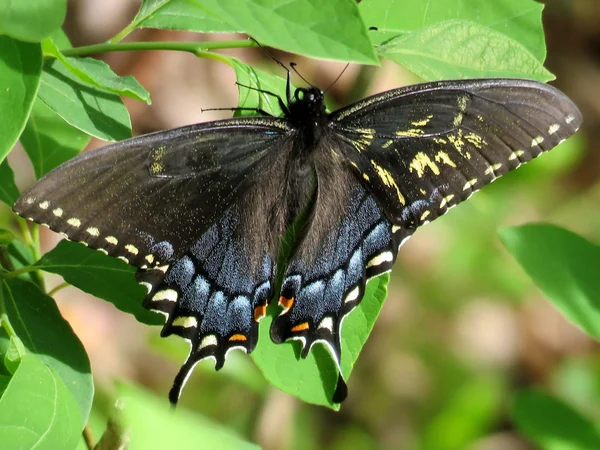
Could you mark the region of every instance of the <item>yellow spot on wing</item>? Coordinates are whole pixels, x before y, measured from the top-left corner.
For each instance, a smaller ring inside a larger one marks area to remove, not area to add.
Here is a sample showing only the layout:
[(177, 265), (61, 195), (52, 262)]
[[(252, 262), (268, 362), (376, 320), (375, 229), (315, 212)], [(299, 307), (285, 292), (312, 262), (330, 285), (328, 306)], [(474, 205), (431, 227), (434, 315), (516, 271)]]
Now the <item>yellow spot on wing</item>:
[(40, 208), (45, 210), (49, 208), (50, 204), (49, 201), (44, 201), (39, 204), (39, 206)]
[(467, 107), (468, 100), (468, 96), (466, 95), (462, 95), (458, 97), (457, 101), (457, 105), (459, 109), (461, 112), (465, 112), (465, 111)]
[(454, 195), (452, 194), (449, 195), (443, 198), (440, 204), (440, 208), (444, 208), (454, 197)]
[(61, 208), (57, 208), (53, 210), (53, 214), (58, 217), (61, 217), (63, 214), (63, 210)]
[(474, 133), (469, 133), (464, 136), (464, 138), (474, 146), (479, 149), (480, 149), (484, 146), (482, 145), (487, 145), (487, 144), (483, 138), (479, 135)]
[(409, 129), (407, 130), (400, 130), (395, 132), (395, 136), (396, 135), (400, 137), (418, 137), (423, 135), (424, 134), (424, 130), (418, 129)]
[(87, 233), (93, 236), (98, 237), (100, 233), (99, 232), (98, 228), (94, 227), (90, 227), (86, 229), (86, 231)]
[(385, 142), (381, 147), (385, 149), (389, 147), (393, 144), (393, 140), (389, 140)]
[(371, 160), (371, 164), (375, 169), (379, 177), (384, 184), (389, 187), (393, 187), (396, 191), (397, 196), (399, 201), (402, 205), (405, 205), (405, 199), (400, 191), (398, 186), (396, 182), (390, 173), (390, 172), (378, 165), (375, 161)]
[(548, 130), (548, 134), (553, 134), (559, 130), (560, 129), (560, 125), (558, 124), (551, 124)]
[(453, 121), (453, 125), (454, 127), (458, 127), (462, 122), (463, 118), (463, 114), (464, 113), (460, 112), (454, 117)]
[(436, 154), (435, 159), (436, 162), (441, 162), (445, 164), (455, 168), (457, 164), (455, 164), (447, 153), (442, 151), (440, 151)]
[(508, 160), (513, 160), (518, 158), (525, 153), (523, 150), (516, 150), (509, 156)]
[(541, 136), (537, 136), (532, 140), (531, 147), (534, 147), (540, 144), (544, 141), (544, 138)]
[(430, 211), (426, 210), (427, 211), (424, 211), (420, 218), (421, 221), (423, 221), (430, 215)]
[(417, 173), (417, 175), (420, 179), (424, 174), (425, 168), (429, 168), (435, 175), (439, 175), (440, 173), (439, 167), (433, 162), (431, 160), (427, 154), (420, 152), (415, 155), (409, 167), (411, 173), (414, 169)]
[(189, 317), (177, 317), (173, 322), (173, 326), (177, 326), (187, 328), (197, 327), (198, 323), (196, 318), (192, 316), (187, 316)]
[(421, 120), (417, 121), (411, 122), (411, 125), (418, 127), (422, 127), (426, 125), (427, 125), (434, 116), (432, 115), (428, 115), (427, 117)]
[(118, 243), (118, 239), (116, 237), (112, 236), (108, 236), (104, 239), (109, 243), (113, 245), (117, 245)]

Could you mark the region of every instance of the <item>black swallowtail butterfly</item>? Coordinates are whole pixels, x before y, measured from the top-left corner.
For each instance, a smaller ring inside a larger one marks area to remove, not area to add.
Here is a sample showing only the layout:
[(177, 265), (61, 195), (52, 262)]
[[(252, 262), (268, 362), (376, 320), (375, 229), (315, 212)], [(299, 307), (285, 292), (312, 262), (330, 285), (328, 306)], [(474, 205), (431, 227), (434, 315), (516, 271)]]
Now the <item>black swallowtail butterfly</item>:
[[(280, 100), (285, 117), (255, 116), (198, 124), (130, 139), (78, 156), (46, 175), (17, 201), (13, 209), (21, 216), (46, 225), (74, 240), (122, 259), (138, 268), (136, 279), (148, 289), (144, 307), (166, 314), (162, 335), (178, 334), (191, 342), (191, 352), (178, 374), (169, 396), (174, 404), (197, 361), (212, 357), (219, 369), (231, 348), (251, 352), (257, 343), (258, 325), (275, 290), (277, 251), (284, 233), (302, 212), (306, 222), (285, 270), (278, 298), (282, 311), (271, 326), (271, 338), (277, 343), (292, 339), (302, 340), (304, 357), (316, 341), (327, 345), (339, 367), (341, 323), (362, 299), (368, 279), (390, 271), (400, 247), (419, 226), (432, 221), (498, 177), (559, 144), (577, 130), (583, 118), (574, 103), (557, 89), (534, 81), (514, 79), (483, 79), (432, 82), (401, 88), (375, 95), (332, 113), (326, 113), (322, 92), (314, 87), (296, 89), (292, 97), (288, 75), (287, 104)], [(334, 401), (342, 401), (347, 390), (340, 375)]]

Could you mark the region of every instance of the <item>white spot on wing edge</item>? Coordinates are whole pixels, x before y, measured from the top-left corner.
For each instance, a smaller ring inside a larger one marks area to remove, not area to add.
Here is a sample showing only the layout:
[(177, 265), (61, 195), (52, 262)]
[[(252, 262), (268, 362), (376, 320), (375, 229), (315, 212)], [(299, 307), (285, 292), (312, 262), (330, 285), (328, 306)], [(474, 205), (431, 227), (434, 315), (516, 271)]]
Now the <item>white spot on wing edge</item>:
[(575, 120), (575, 116), (571, 114), (570, 114), (566, 116), (565, 121), (568, 125), (569, 124)]
[(333, 333), (333, 321), (332, 317), (328, 316), (324, 318), (323, 318), (319, 324), (317, 329), (326, 329)]
[(67, 220), (67, 224), (76, 228), (80, 227), (81, 226), (81, 222), (79, 219), (75, 218), (71, 218)]
[(216, 335), (212, 334), (204, 337), (200, 343), (198, 349), (199, 350), (210, 346), (214, 346), (218, 345), (218, 341)]
[(159, 291), (152, 297), (152, 301), (158, 301), (165, 300), (175, 302), (178, 297), (178, 292), (172, 289), (165, 289)]
[(50, 204), (50, 202), (48, 201), (44, 201), (40, 203), (39, 202), (39, 207), (44, 210), (47, 210), (49, 208)]
[(387, 262), (391, 262), (393, 259), (393, 255), (391, 251), (385, 251), (369, 260), (366, 266), (366, 268), (370, 268), (369, 267), (381, 265), (383, 263)]
[(52, 211), (55, 216), (58, 217), (62, 217), (63, 213), (63, 212), (62, 208), (57, 208)]
[(92, 236), (98, 237), (100, 234), (99, 229), (96, 227), (90, 227), (86, 229), (86, 232)]
[(134, 255), (136, 255), (140, 252), (139, 251), (135, 246), (131, 244), (127, 244), (124, 248), (130, 253)]
[(560, 129), (560, 125), (556, 123), (551, 125), (550, 126), (548, 130), (548, 134), (553, 134), (559, 130)]
[(180, 316), (182, 317), (178, 317), (173, 321), (172, 325), (187, 328), (197, 328), (198, 324), (196, 317), (190, 316), (185, 316), (187, 317)]
[(138, 283), (147, 289), (147, 293), (149, 294), (152, 290), (153, 288), (152, 284), (151, 284), (147, 282), (142, 281)]
[(344, 303), (348, 303), (353, 301), (357, 299), (360, 291), (358, 286), (357, 286), (352, 290), (350, 291), (344, 300)]
[(109, 236), (105, 237), (106, 242), (107, 242), (113, 245), (117, 245), (118, 243), (118, 239), (116, 237), (112, 236)]

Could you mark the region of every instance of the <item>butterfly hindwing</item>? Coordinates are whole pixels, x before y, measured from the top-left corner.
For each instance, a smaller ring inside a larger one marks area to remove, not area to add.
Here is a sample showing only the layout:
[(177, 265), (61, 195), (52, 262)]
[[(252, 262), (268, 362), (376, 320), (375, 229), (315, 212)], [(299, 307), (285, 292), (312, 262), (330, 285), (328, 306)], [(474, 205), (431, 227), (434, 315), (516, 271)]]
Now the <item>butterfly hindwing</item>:
[(575, 131), (581, 123), (581, 115), (569, 98), (551, 86), (527, 80), (491, 79), (487, 80), (461, 80), (427, 83), (394, 90), (374, 96), (333, 113), (331, 117), (338, 136), (346, 142), (344, 154), (365, 186), (378, 200), (392, 222), (413, 227), (432, 221), (488, 183), (555, 146)]

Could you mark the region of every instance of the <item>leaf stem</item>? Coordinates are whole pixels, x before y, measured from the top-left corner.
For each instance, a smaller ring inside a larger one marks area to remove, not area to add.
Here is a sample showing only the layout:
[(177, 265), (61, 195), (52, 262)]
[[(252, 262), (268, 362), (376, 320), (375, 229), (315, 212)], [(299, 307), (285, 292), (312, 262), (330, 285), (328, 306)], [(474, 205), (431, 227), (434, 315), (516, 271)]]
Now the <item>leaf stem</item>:
[(62, 289), (67, 287), (71, 284), (67, 282), (63, 282), (52, 289), (48, 292), (48, 295), (52, 297), (59, 291)]
[[(101, 53), (124, 51), (157, 50), (168, 50), (189, 52), (195, 54), (200, 54), (212, 50), (232, 48), (243, 48), (256, 47), (257, 43), (249, 39), (239, 40), (208, 42), (179, 42), (175, 41), (157, 42), (110, 42), (60, 50), (64, 56), (86, 56)], [(46, 58), (54, 58), (54, 55), (45, 55)]]

